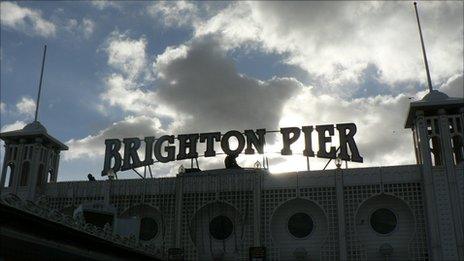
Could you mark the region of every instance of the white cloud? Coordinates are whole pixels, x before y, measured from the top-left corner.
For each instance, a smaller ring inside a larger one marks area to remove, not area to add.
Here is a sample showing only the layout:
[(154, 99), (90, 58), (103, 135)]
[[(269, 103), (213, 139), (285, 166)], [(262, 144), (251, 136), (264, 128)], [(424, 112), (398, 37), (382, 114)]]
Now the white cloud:
[(94, 21), (88, 18), (83, 18), (81, 22), (73, 18), (68, 20), (67, 20), (66, 24), (64, 27), (66, 30), (70, 32), (78, 35), (82, 35), (83, 37), (87, 39), (91, 37), (95, 29), (95, 25)]
[[(419, 38), (412, 3), (408, 2), (271, 2), (237, 2), (220, 12), (214, 17), (197, 25), (195, 35), (218, 34), (222, 36), (224, 46), (234, 47), (249, 43), (254, 43), (265, 51), (283, 54), (286, 58), (285, 63), (296, 65), (307, 71), (313, 78), (317, 76), (324, 84), (338, 85), (350, 82), (357, 83), (364, 69), (371, 64), (376, 66), (380, 73), (379, 79), (393, 87), (397, 83), (408, 81), (425, 81)], [(462, 57), (463, 53), (463, 23), (462, 2), (421, 2), (419, 9), (433, 80), (439, 82), (463, 71)]]
[(451, 97), (459, 97), (464, 98), (464, 87), (463, 74), (458, 74), (451, 77), (441, 86), (440, 87), (440, 91), (444, 92), (445, 93)]
[(26, 124), (24, 121), (20, 121), (18, 120), (13, 123), (9, 124), (7, 124), (1, 127), (1, 131), (0, 132), (5, 132), (18, 130), (23, 128)]
[(7, 107), (6, 103), (2, 102), (0, 102), (0, 114), (2, 114), (6, 113), (6, 109)]
[(128, 37), (127, 35), (116, 32), (113, 32), (107, 41), (107, 45), (105, 50), (108, 55), (108, 64), (112, 67), (119, 70), (127, 76), (127, 77), (132, 78), (139, 76), (144, 70), (146, 66), (146, 50), (147, 42), (144, 36), (140, 38), (135, 40)]
[(18, 113), (28, 115), (26, 116), (31, 117), (34, 115), (35, 111), (36, 104), (34, 100), (32, 98), (26, 97), (22, 97), (20, 101), (16, 104), (16, 108), (18, 112)]
[(194, 3), (186, 1), (171, 1), (173, 2), (165, 1), (159, 1), (151, 5), (147, 8), (147, 12), (152, 16), (163, 21), (165, 26), (172, 27), (178, 27), (187, 25), (191, 25), (197, 22), (198, 18), (197, 16), (198, 10), (197, 6)]
[[(106, 89), (100, 96), (107, 104), (121, 109), (125, 115), (132, 115), (93, 135), (67, 142), (71, 147), (69, 159), (103, 154), (103, 138), (158, 134), (164, 132), (173, 134), (219, 130), (258, 128), (276, 129), (281, 126), (297, 126), (327, 123), (355, 122), (359, 128), (356, 137), (365, 164), (354, 166), (376, 166), (414, 163), (413, 147), (410, 131), (403, 129), (410, 96), (422, 98), (423, 92), (397, 95), (381, 95), (351, 100), (337, 97), (336, 93), (321, 95), (315, 91), (320, 85), (311, 88), (292, 78), (273, 78), (262, 81), (238, 73), (232, 60), (226, 55), (229, 48), (244, 47), (258, 47), (262, 51), (279, 53), (286, 57), (285, 62), (297, 65), (322, 79), (321, 83), (334, 85), (357, 81), (367, 65), (372, 64), (379, 70), (379, 79), (394, 88), (395, 83), (406, 81), (424, 81), (424, 72), (414, 15), (402, 10), (406, 5), (393, 6), (389, 3), (290, 3), (284, 6), (277, 3), (240, 3), (233, 4), (211, 19), (204, 21), (195, 20), (196, 32), (194, 39), (181, 45), (169, 47), (153, 61), (155, 80), (148, 76), (147, 65), (151, 63), (145, 36), (135, 39), (117, 32), (110, 35), (105, 48), (113, 72), (104, 78)], [(448, 93), (456, 93), (462, 85), (462, 65), (455, 57), (462, 57), (462, 37), (456, 34), (462, 27), (452, 4), (435, 4), (431, 7), (425, 3), (423, 20), (435, 19), (437, 23), (424, 29), (431, 63), (432, 71), (437, 82), (448, 81), (439, 88)], [(270, 154), (273, 171), (305, 169), (306, 160), (296, 157), (282, 157)], [(280, 143), (270, 140), (268, 151), (280, 151)], [(205, 165), (218, 167), (222, 166), (221, 159), (214, 159)], [(320, 169), (325, 162), (315, 159), (311, 169)], [(255, 158), (244, 157), (238, 161), (251, 166)], [(449, 15), (452, 22), (440, 20)], [(180, 164), (172, 164), (171, 173)], [(180, 21), (172, 21), (172, 25), (179, 25)], [(441, 30), (444, 38), (437, 38)], [(450, 63), (440, 67), (445, 60)], [(327, 20), (328, 14), (335, 19)], [(326, 8), (317, 9), (318, 4)], [(131, 124), (126, 119), (134, 119)]]
[[(328, 124), (351, 122), (356, 124), (358, 129), (355, 138), (360, 152), (364, 159), (364, 164), (355, 164), (359, 166), (397, 165), (404, 164), (414, 164), (414, 153), (411, 135), (411, 130), (404, 129), (404, 124), (410, 100), (408, 99), (408, 95), (388, 96), (379, 96), (368, 98), (361, 98), (349, 101), (328, 95), (316, 95), (309, 89), (304, 89), (300, 94), (289, 100), (286, 104), (283, 111), (283, 116), (280, 122), (280, 126), (294, 126)], [(306, 169), (305, 162), (301, 160), (299, 164), (300, 169)], [(322, 169), (324, 161), (317, 163), (316, 168)], [(303, 151), (303, 145), (301, 142), (295, 149)], [(338, 139), (334, 138), (334, 146), (337, 146)], [(316, 150), (318, 145), (314, 145)], [(287, 163), (286, 167), (290, 167)]]
[(248, 4), (236, 3), (229, 6), (211, 18), (206, 21), (197, 24), (195, 33), (196, 37), (201, 37), (210, 34), (220, 34), (223, 38), (221, 44), (227, 48), (235, 48), (249, 42), (260, 42), (262, 35), (262, 26), (254, 20), (252, 10)]
[(93, 20), (87, 18), (83, 18), (82, 23), (82, 29), (85, 37), (88, 38), (91, 36), (94, 31), (95, 27), (95, 22), (94, 24)]
[(94, 135), (90, 135), (84, 138), (76, 140), (77, 139), (72, 139), (66, 142), (70, 149), (70, 150), (64, 153), (64, 160), (71, 160), (84, 157), (101, 157), (103, 163), (103, 159), (105, 144), (105, 139), (112, 138), (118, 138), (120, 139), (130, 137), (138, 137), (143, 139), (146, 136), (156, 136), (159, 134), (165, 132), (161, 129), (161, 125), (158, 119), (152, 117), (140, 116), (135, 117), (129, 116), (122, 120), (114, 123), (107, 128), (100, 131)]
[(1, 18), (1, 22), (2, 26), (3, 26), (29, 34), (34, 34), (46, 37), (54, 36), (56, 31), (56, 26), (51, 22), (43, 18), (41, 12), (28, 8), (22, 7), (17, 4), (13, 2), (0, 2)]
[(91, 4), (97, 8), (97, 9), (101, 10), (114, 8), (115, 9), (120, 9), (122, 8), (119, 2), (117, 1), (99, 0), (93, 0), (92, 2), (91, 0)]

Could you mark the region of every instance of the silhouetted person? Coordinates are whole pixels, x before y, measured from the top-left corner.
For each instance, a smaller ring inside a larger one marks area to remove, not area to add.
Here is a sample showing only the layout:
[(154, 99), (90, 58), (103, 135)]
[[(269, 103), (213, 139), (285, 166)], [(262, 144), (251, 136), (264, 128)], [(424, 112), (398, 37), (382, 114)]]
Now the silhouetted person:
[(96, 180), (93, 176), (93, 175), (89, 173), (87, 176), (89, 181), (96, 181)]
[(227, 155), (224, 162), (227, 169), (241, 169), (241, 167), (237, 164), (236, 159), (239, 156), (235, 154), (230, 154), (232, 155)]

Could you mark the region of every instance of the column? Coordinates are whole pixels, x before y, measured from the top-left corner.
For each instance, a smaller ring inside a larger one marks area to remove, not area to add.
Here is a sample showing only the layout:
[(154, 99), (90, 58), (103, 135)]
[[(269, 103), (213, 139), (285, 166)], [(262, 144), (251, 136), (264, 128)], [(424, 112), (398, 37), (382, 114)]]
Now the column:
[(175, 196), (175, 218), (174, 216), (175, 222), (174, 247), (177, 248), (181, 248), (182, 225), (182, 218), (183, 190), (183, 180), (182, 176), (177, 175), (175, 182), (176, 195)]
[(431, 252), (429, 255), (432, 260), (442, 260), (441, 243), (441, 239), (439, 231), (435, 198), (434, 184), (433, 182), (431, 158), (427, 130), (427, 125), (421, 110), (416, 113), (415, 127), (418, 133), (419, 139), (419, 148), (422, 160), (421, 169), (422, 178), (424, 189), (425, 203), (427, 215), (427, 223), (428, 231), (427, 235), (428, 243), (428, 248)]
[(254, 175), (253, 180), (254, 178), (253, 189), (253, 230), (254, 228), (253, 235), (253, 241), (254, 247), (261, 247), (261, 197), (262, 183), (262, 179), (263, 175), (258, 170)]
[[(10, 158), (8, 146), (5, 143), (4, 147), (4, 151), (5, 151), (3, 163), (1, 174), (0, 183), (0, 197), (3, 190), (5, 185), (7, 168), (9, 162), (10, 161), (6, 160)], [(11, 174), (14, 174), (12, 173), (11, 172), (9, 179), (13, 178), (12, 177)]]
[(456, 177), (456, 173), (454, 164), (453, 155), (451, 144), (451, 139), (448, 116), (446, 114), (445, 110), (441, 109), (439, 111), (439, 125), (441, 136), (441, 141), (443, 157), (443, 161), (445, 168), (445, 174), (447, 182), (449, 199), (451, 204), (451, 211), (453, 220), (455, 237), (456, 241), (458, 256), (459, 261), (464, 259), (464, 233), (462, 225), (461, 209), (462, 205), (458, 191), (458, 185)]
[(339, 246), (339, 260), (347, 260), (346, 232), (345, 214), (344, 203), (344, 192), (343, 173), (343, 169), (337, 169), (335, 175), (336, 194), (337, 204), (337, 213), (339, 229), (338, 228), (339, 234), (338, 233)]
[[(38, 173), (40, 157), (39, 159), (40, 153), (40, 147), (41, 147), (40, 143), (36, 143), (38, 144), (33, 144), (32, 149), (33, 150), (32, 157), (30, 165), (30, 171), (28, 179), (27, 190), (28, 190), (28, 194), (27, 198), (32, 201), (36, 200), (35, 199), (35, 195), (37, 190), (37, 188)], [(36, 138), (36, 142), (42, 142), (41, 138)]]

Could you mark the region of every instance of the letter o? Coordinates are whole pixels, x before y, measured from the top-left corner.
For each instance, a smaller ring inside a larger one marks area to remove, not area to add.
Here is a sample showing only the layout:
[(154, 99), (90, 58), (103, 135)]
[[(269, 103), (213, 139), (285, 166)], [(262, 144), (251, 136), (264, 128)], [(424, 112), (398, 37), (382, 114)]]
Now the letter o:
[[(242, 134), (241, 132), (234, 130), (226, 132), (221, 140), (221, 147), (224, 152), (228, 155), (237, 155), (241, 153), (245, 146), (245, 139)], [(230, 149), (229, 140), (231, 137), (235, 137), (238, 141), (238, 145), (236, 149), (232, 150)]]

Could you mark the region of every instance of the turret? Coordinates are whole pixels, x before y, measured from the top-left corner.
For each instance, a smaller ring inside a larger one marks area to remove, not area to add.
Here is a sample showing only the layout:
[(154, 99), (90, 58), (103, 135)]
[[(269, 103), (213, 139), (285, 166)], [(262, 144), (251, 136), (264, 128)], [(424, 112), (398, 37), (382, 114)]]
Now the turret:
[(0, 137), (5, 143), (5, 151), (0, 184), (2, 193), (13, 193), (25, 198), (33, 200), (42, 192), (46, 183), (56, 182), (57, 178), (59, 164), (60, 152), (69, 148), (51, 135), (49, 135), (45, 127), (38, 121), (34, 121), (20, 130), (0, 133)]
[(464, 98), (453, 98), (443, 93), (436, 90), (432, 90), (419, 101), (411, 102), (406, 122), (405, 127), (412, 129), (413, 133), (416, 156), (416, 160), (418, 164), (423, 164), (429, 161), (432, 166), (444, 166), (447, 162), (452, 165), (458, 165), (464, 161), (464, 149), (463, 145), (464, 135), (463, 129), (464, 102)]

